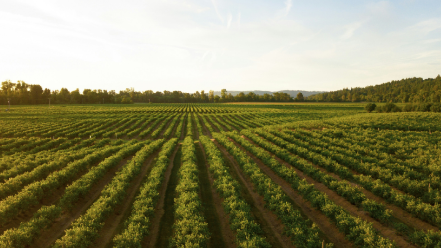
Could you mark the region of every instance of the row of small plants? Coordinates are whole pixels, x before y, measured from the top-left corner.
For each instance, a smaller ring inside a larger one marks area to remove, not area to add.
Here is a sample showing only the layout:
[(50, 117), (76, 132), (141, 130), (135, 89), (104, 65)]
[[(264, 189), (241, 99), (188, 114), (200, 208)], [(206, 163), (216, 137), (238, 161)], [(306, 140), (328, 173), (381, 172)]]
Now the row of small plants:
[(142, 247), (141, 243), (144, 237), (148, 235), (149, 228), (155, 212), (155, 207), (159, 198), (159, 189), (164, 180), (165, 172), (169, 164), (171, 156), (177, 144), (177, 138), (172, 138), (163, 145), (155, 164), (146, 180), (140, 188), (139, 193), (136, 197), (132, 206), (130, 215), (124, 223), (124, 227), (120, 234), (116, 235), (113, 239), (113, 247), (118, 247), (122, 248), (131, 247)]
[(170, 247), (205, 247), (211, 235), (208, 229), (208, 225), (202, 213), (202, 203), (199, 194), (200, 189), (199, 182), (194, 141), (191, 136), (187, 136), (182, 143), (182, 164), (178, 172), (179, 181), (176, 187), (176, 196), (174, 200), (174, 213), (175, 221), (173, 225), (173, 234), (170, 243)]
[[(321, 156), (304, 148), (296, 146), (290, 142), (287, 142), (282, 139), (268, 133), (262, 130), (255, 130), (260, 135), (266, 138), (272, 142), (285, 148), (294, 154), (307, 159), (331, 172), (335, 173), (342, 178), (355, 182), (376, 195), (384, 198), (388, 201), (400, 207), (421, 219), (437, 225), (436, 221), (439, 220), (439, 211), (429, 204), (421, 202), (421, 200), (411, 196), (399, 193), (383, 183), (379, 180), (373, 180), (371, 177), (362, 175), (353, 175), (347, 168), (336, 163), (331, 160)], [(411, 241), (419, 245), (432, 243), (436, 244), (441, 237), (441, 233), (437, 232), (420, 230), (414, 232), (410, 235)], [(376, 211), (380, 210), (379, 213), (384, 212), (384, 207), (379, 207), (378, 203), (372, 205), (373, 208), (368, 205), (366, 211)], [(386, 213), (386, 217), (393, 212)], [(430, 248), (434, 246), (426, 246)], [(283, 137), (281, 133), (279, 134)]]
[(269, 243), (267, 242), (260, 225), (256, 222), (251, 214), (251, 206), (245, 201), (241, 195), (239, 182), (232, 177), (228, 168), (225, 163), (221, 153), (214, 143), (206, 136), (201, 135), (199, 139), (204, 148), (209, 165), (209, 169), (214, 179), (213, 185), (223, 199), (222, 207), (229, 216), (230, 228), (236, 232), (236, 243), (238, 247), (270, 247)]
[(43, 230), (51, 226), (57, 217), (58, 219), (64, 211), (69, 211), (75, 202), (76, 202), (82, 197), (89, 193), (93, 185), (97, 183), (104, 175), (107, 171), (122, 161), (122, 159), (134, 153), (139, 150), (149, 142), (144, 142), (140, 143), (136, 142), (129, 143), (114, 155), (107, 158), (101, 162), (96, 166), (91, 168), (88, 173), (85, 174), (66, 188), (64, 193), (60, 199), (56, 204), (49, 206), (44, 206), (37, 211), (30, 220), (26, 222), (22, 222), (18, 228), (8, 229), (0, 238), (0, 247), (24, 247), (27, 245), (31, 245), (33, 241), (41, 232)]
[[(372, 223), (367, 222), (358, 217), (354, 217), (341, 207), (328, 198), (326, 194), (316, 189), (313, 184), (310, 184), (300, 178), (296, 173), (294, 169), (285, 166), (279, 163), (273, 158), (263, 149), (255, 146), (235, 133), (228, 133), (228, 136), (232, 138), (250, 152), (260, 159), (279, 176), (291, 184), (292, 188), (299, 192), (306, 200), (310, 201), (313, 206), (318, 209), (332, 221), (342, 233), (346, 235), (346, 238), (354, 243), (358, 247), (396, 247), (394, 242), (379, 235), (377, 230), (373, 228)], [(379, 204), (375, 205), (372, 202), (366, 202), (367, 207), (377, 208)], [(343, 186), (339, 190), (345, 190), (348, 188)], [(355, 198), (359, 195), (356, 194), (354, 198)]]
[(88, 155), (83, 158), (70, 163), (62, 169), (54, 172), (42, 180), (35, 179), (35, 182), (28, 185), (19, 192), (6, 198), (0, 202), (0, 223), (3, 224), (9, 221), (18, 215), (21, 211), (25, 211), (32, 206), (38, 205), (42, 198), (50, 194), (59, 187), (68, 183), (79, 173), (86, 170), (94, 164), (116, 152), (122, 148), (121, 144), (120, 146), (112, 146), (100, 149)]
[(176, 130), (174, 137), (178, 138), (179, 139), (180, 139), (183, 128), (184, 123), (186, 116), (186, 114), (182, 114), (180, 118), (179, 123)]
[[(293, 207), (288, 198), (279, 185), (275, 183), (265, 174), (261, 171), (257, 164), (254, 163), (250, 157), (232, 142), (223, 134), (217, 133), (213, 133), (213, 137), (234, 157), (243, 171), (251, 180), (258, 193), (263, 196), (266, 203), (265, 206), (277, 215), (284, 225), (285, 227), (285, 234), (290, 237), (296, 247), (322, 247), (322, 241), (319, 236), (319, 228), (308, 219), (304, 219), (301, 213)], [(332, 244), (327, 244), (326, 247), (332, 247)]]
[[(163, 144), (164, 140), (160, 139), (151, 143), (141, 148), (130, 161), (118, 171), (109, 184), (107, 184), (96, 201), (91, 206), (88, 210), (71, 224), (71, 227), (65, 230), (65, 235), (56, 241), (54, 247), (60, 247), (64, 248), (73, 247), (80, 247), (85, 248), (91, 245), (98, 236), (99, 232), (103, 226), (106, 218), (113, 212), (116, 206), (120, 204), (125, 200), (126, 192), (129, 188), (133, 179), (138, 176), (147, 158)], [(62, 200), (59, 202), (64, 206), (69, 206), (71, 199), (75, 202), (77, 195), (81, 195), (82, 189), (75, 189), (76, 192), (67, 196), (68, 197), (67, 203)], [(95, 173), (92, 174), (100, 175), (99, 171)], [(81, 186), (79, 183), (77, 188)]]
[[(389, 161), (373, 161), (371, 159), (355, 154), (349, 149), (341, 149), (325, 143), (318, 139), (304, 135), (302, 135), (292, 131), (287, 130), (284, 132), (298, 139), (291, 139), (292, 142), (307, 149), (314, 150), (324, 156), (332, 159), (349, 168), (356, 168), (357, 172), (372, 176), (373, 178), (382, 180), (384, 182), (418, 198), (421, 198), (425, 202), (432, 204), (439, 203), (440, 198), (440, 194), (439, 190), (441, 186), (440, 178), (433, 175), (424, 175), (405, 166)], [(317, 149), (310, 148), (315, 146)], [(271, 131), (270, 132), (275, 133), (275, 131)]]

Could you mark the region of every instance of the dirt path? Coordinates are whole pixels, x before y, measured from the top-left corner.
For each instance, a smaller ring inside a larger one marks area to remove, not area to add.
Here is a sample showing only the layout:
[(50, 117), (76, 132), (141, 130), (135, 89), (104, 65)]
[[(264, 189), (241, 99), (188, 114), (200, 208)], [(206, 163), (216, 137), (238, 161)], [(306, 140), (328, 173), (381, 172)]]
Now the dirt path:
[(117, 171), (123, 166), (134, 156), (132, 155), (122, 160), (118, 165), (111, 169), (94, 185), (86, 196), (82, 198), (73, 206), (71, 211), (67, 212), (64, 212), (62, 216), (49, 228), (43, 231), (39, 236), (33, 243), (33, 247), (48, 247), (56, 241), (60, 237), (64, 234), (64, 230), (68, 228), (75, 219), (76, 219), (87, 210), (100, 195), (102, 190), (112, 179)]
[(170, 177), (172, 173), (173, 165), (174, 160), (179, 149), (179, 143), (175, 149), (170, 159), (170, 161), (166, 171), (164, 175), (164, 180), (159, 190), (159, 197), (154, 216), (151, 223), (152, 223), (149, 228), (149, 235), (146, 236), (143, 241), (143, 245), (148, 244), (147, 247), (154, 247), (157, 240), (160, 227), (160, 222), (165, 212), (164, 203), (165, 205), (165, 198), (168, 182), (169, 184)]
[(226, 214), (222, 206), (223, 199), (219, 195), (214, 187), (214, 180), (212, 176), (209, 172), (209, 163), (207, 162), (206, 155), (205, 151), (201, 143), (199, 141), (199, 145), (203, 155), (207, 172), (207, 178), (211, 186), (211, 193), (213, 198), (213, 202), (220, 222), (222, 235), (224, 242), (225, 247), (232, 248), (236, 248), (235, 237), (236, 237), (235, 233), (231, 230), (229, 222), (229, 214)]
[(228, 159), (229, 163), (232, 167), (232, 172), (241, 184), (245, 193), (244, 198), (248, 200), (250, 205), (254, 208), (252, 212), (256, 220), (260, 223), (261, 227), (264, 232), (268, 242), (270, 243), (272, 247), (284, 247), (282, 248), (294, 247), (289, 237), (283, 235), (284, 231), (284, 226), (274, 213), (264, 207), (265, 203), (263, 197), (258, 194), (250, 180), (243, 174), (236, 161), (227, 151), (227, 150), (216, 141), (214, 142), (222, 153)]
[[(377, 229), (383, 237), (385, 237), (395, 241), (399, 247), (416, 247), (408, 242), (404, 237), (398, 235), (395, 229), (391, 227), (385, 226), (378, 221), (374, 219), (367, 213), (361, 209), (356, 206), (352, 204), (343, 197), (339, 195), (334, 191), (331, 190), (321, 183), (316, 181), (302, 172), (276, 156), (268, 151), (267, 151), (270, 155), (274, 157), (278, 162), (286, 166), (286, 167), (294, 169), (297, 174), (300, 178), (305, 179), (308, 183), (313, 184), (315, 189), (325, 193), (334, 203), (342, 207), (352, 215), (360, 218), (373, 224), (373, 227)], [(292, 192), (293, 193), (297, 194), (292, 188), (290, 184), (276, 174), (259, 159), (250, 153), (248, 151), (247, 153), (258, 165), (261, 169), (283, 188), (286, 193), (291, 197)], [(246, 150), (237, 143), (233, 142), (244, 151)], [(260, 147), (248, 139), (247, 140), (255, 146)], [(333, 234), (339, 233), (337, 229), (332, 232)], [(326, 218), (328, 217), (322, 215)]]
[(154, 160), (160, 152), (160, 148), (156, 152), (149, 156), (149, 158), (144, 162), (143, 167), (138, 175), (131, 181), (131, 185), (126, 192), (127, 194), (123, 203), (115, 208), (114, 212), (107, 218), (103, 227), (99, 233), (98, 239), (94, 242), (94, 246), (100, 248), (107, 247), (111, 247), (112, 239), (119, 230), (123, 227), (123, 223), (126, 218), (130, 215), (132, 205), (137, 192), (142, 183), (146, 176), (151, 170), (154, 164)]

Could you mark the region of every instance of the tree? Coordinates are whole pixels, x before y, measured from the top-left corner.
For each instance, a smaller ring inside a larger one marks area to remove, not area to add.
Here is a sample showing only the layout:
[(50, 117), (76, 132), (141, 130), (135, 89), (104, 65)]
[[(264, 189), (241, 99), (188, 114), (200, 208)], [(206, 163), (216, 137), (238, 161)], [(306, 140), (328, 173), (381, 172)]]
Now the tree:
[(33, 104), (37, 104), (40, 103), (42, 97), (43, 91), (42, 87), (39, 85), (31, 85), (30, 88), (30, 92), (31, 100)]
[(227, 94), (227, 90), (225, 89), (221, 89), (221, 98), (223, 102), (226, 101)]
[(304, 97), (302, 93), (300, 92), (299, 92), (296, 97), (296, 100), (300, 102), (303, 102), (304, 101)]
[(214, 91), (212, 90), (210, 90), (208, 96), (209, 103), (210, 102), (214, 102)]

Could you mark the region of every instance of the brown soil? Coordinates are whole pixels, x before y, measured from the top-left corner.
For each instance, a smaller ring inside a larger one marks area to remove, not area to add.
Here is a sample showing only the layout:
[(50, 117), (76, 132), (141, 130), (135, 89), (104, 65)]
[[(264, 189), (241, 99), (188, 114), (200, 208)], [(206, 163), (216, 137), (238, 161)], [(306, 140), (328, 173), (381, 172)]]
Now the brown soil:
[(154, 247), (156, 243), (158, 234), (159, 232), (161, 219), (165, 212), (164, 209), (164, 203), (167, 186), (169, 181), (175, 157), (177, 152), (179, 148), (179, 145), (177, 145), (170, 159), (169, 165), (166, 171), (164, 176), (164, 180), (159, 190), (159, 197), (154, 216), (151, 224), (149, 228), (149, 234), (142, 240), (143, 247)]
[[(395, 229), (391, 227), (385, 226), (378, 221), (369, 216), (369, 214), (364, 211), (356, 206), (352, 204), (344, 198), (328, 188), (323, 184), (316, 181), (291, 165), (277, 157), (273, 154), (267, 151), (270, 155), (274, 157), (278, 162), (286, 166), (286, 167), (294, 169), (297, 174), (300, 178), (305, 179), (308, 183), (313, 184), (316, 189), (320, 191), (325, 193), (334, 203), (342, 207), (352, 215), (360, 218), (373, 224), (373, 227), (377, 229), (382, 236), (390, 239), (396, 242), (399, 247), (417, 247), (407, 242), (403, 237), (398, 235)], [(289, 187), (293, 191), (290, 184), (275, 174), (269, 167), (265, 166), (263, 162), (247, 151), (247, 154), (255, 160), (261, 169), (265, 171), (265, 173), (271, 177), (275, 181), (284, 188)], [(246, 139), (255, 146), (259, 146), (247, 138)], [(245, 151), (239, 144), (235, 142), (236, 145)], [(334, 235), (339, 231), (337, 230), (333, 231)]]
[(122, 204), (117, 206), (114, 211), (107, 219), (103, 227), (99, 233), (98, 239), (94, 242), (94, 246), (101, 248), (105, 247), (109, 244), (112, 243), (112, 239), (119, 229), (123, 228), (124, 220), (131, 214), (131, 207), (134, 201), (137, 192), (143, 181), (145, 176), (150, 172), (154, 164), (153, 161), (160, 151), (160, 148), (156, 152), (149, 156), (149, 158), (145, 161), (141, 170), (139, 174), (131, 181), (131, 185), (126, 192), (127, 194), (125, 199)]
[(204, 148), (200, 142), (199, 141), (199, 145), (202, 151), (204, 157), (206, 168), (208, 172), (208, 178), (211, 185), (211, 192), (214, 205), (216, 209), (217, 215), (219, 217), (219, 221), (221, 228), (222, 235), (224, 242), (225, 246), (231, 248), (235, 248), (236, 246), (235, 242), (236, 238), (235, 239), (236, 235), (231, 229), (229, 223), (229, 214), (226, 214), (222, 206), (223, 199), (221, 199), (220, 195), (219, 195), (214, 187), (214, 181), (209, 170), (209, 165), (206, 158), (206, 154)]
[(75, 219), (76, 219), (87, 210), (100, 195), (103, 188), (111, 181), (115, 174), (122, 166), (126, 164), (128, 160), (134, 156), (129, 156), (120, 162), (118, 165), (111, 169), (94, 185), (86, 196), (82, 198), (73, 206), (71, 211), (65, 211), (60, 218), (58, 218), (52, 226), (47, 229), (43, 230), (37, 239), (33, 242), (33, 247), (48, 247), (56, 241), (60, 237), (64, 234), (64, 230), (68, 228)]
[(289, 237), (283, 235), (284, 226), (274, 213), (264, 207), (265, 203), (263, 197), (258, 194), (249, 178), (244, 175), (239, 166), (235, 160), (227, 151), (227, 150), (216, 141), (214, 142), (219, 149), (228, 159), (233, 166), (235, 173), (238, 177), (240, 181), (245, 187), (246, 194), (250, 196), (252, 200), (252, 205), (258, 210), (253, 212), (256, 219), (261, 225), (262, 230), (266, 233), (266, 237), (273, 247), (294, 247)]

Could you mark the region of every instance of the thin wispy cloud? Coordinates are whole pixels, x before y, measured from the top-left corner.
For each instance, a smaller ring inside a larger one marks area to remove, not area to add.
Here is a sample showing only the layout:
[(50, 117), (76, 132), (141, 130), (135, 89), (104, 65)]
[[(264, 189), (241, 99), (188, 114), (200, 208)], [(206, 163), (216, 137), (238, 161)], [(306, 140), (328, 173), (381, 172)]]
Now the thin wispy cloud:
[(283, 3), (285, 3), (285, 15), (289, 15), (288, 14), (292, 6), (292, 0), (287, 0)]
[(230, 13), (229, 12), (227, 19), (227, 29), (229, 29), (231, 25), (233, 18), (232, 14)]
[(213, 6), (217, 16), (218, 16), (219, 19), (223, 24), (224, 20), (218, 9), (216, 2), (216, 0), (211, 0)]

